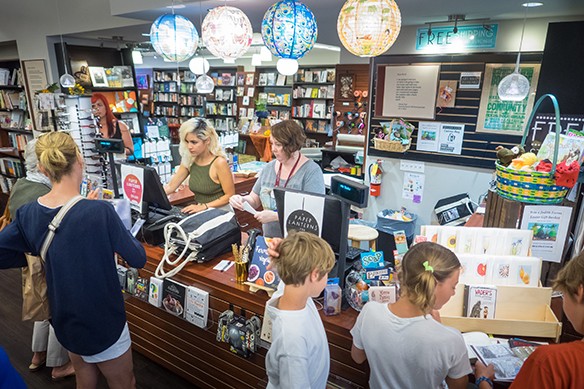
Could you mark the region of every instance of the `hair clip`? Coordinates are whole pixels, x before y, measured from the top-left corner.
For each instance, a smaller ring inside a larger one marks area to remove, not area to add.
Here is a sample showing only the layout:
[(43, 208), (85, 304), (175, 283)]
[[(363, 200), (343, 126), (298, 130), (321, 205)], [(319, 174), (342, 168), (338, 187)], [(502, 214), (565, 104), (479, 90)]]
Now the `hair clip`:
[(429, 272), (433, 273), (434, 271), (433, 267), (429, 265), (429, 261), (425, 261), (423, 264), (425, 271), (429, 271)]

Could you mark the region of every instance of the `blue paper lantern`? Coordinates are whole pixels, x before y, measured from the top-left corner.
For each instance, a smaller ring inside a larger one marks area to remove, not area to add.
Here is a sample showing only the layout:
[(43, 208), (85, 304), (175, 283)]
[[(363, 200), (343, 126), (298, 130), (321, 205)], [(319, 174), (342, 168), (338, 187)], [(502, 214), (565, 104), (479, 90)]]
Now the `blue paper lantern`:
[(272, 5), (266, 12), (262, 21), (261, 30), (263, 40), (265, 45), (273, 55), (280, 58), (293, 59), (297, 59), (303, 57), (306, 53), (312, 49), (316, 41), (318, 32), (316, 19), (311, 10), (305, 5), (299, 1), (293, 0), (283, 0)]
[(150, 40), (155, 51), (164, 58), (170, 61), (177, 62), (183, 61), (193, 56), (197, 48), (199, 40), (199, 35), (193, 23), (184, 16), (172, 14), (164, 14), (156, 19), (151, 27), (150, 34)]

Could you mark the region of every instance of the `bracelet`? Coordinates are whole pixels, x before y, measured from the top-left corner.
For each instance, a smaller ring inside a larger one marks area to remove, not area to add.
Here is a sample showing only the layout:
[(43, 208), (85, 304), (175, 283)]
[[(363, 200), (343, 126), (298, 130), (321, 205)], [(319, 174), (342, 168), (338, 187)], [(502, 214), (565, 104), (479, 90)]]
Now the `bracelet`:
[(489, 378), (485, 376), (480, 376), (482, 377), (478, 377), (475, 382), (475, 385), (479, 386), (481, 382), (487, 382), (490, 386), (492, 389), (494, 385), (492, 380)]

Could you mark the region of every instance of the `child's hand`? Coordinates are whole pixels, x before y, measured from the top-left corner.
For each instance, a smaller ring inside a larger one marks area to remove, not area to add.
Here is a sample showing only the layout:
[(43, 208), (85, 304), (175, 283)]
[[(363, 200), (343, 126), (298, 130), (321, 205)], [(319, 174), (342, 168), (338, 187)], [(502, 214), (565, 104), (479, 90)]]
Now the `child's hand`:
[(489, 379), (494, 380), (495, 376), (495, 372), (494, 365), (492, 364), (487, 365), (489, 366), (485, 366), (481, 361), (477, 361), (475, 364), (475, 377), (479, 377), (483, 376), (489, 378)]

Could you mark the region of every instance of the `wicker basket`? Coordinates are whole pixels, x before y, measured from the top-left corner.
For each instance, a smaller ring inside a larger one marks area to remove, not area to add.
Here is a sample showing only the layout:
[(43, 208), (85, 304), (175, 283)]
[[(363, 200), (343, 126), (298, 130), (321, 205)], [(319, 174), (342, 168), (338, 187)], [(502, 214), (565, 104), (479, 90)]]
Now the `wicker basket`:
[[(517, 170), (506, 167), (496, 162), (496, 183), (497, 191), (500, 196), (508, 199), (531, 204), (556, 204), (561, 202), (567, 193), (569, 188), (557, 185), (554, 177), (558, 153), (559, 141), (560, 136), (556, 136), (555, 141), (552, 168), (550, 172), (542, 172), (534, 171), (530, 172)], [(529, 126), (541, 102), (547, 97), (551, 98), (555, 111), (556, 127), (558, 135), (561, 131), (559, 106), (554, 95), (546, 94), (539, 99), (535, 104), (531, 114), (527, 121), (522, 140), (521, 146), (524, 146), (526, 141), (529, 130)]]
[(379, 138), (374, 138), (374, 148), (379, 150), (402, 153), (406, 151), (410, 148), (411, 142), (405, 145), (404, 145), (399, 141), (394, 141), (386, 140)]

